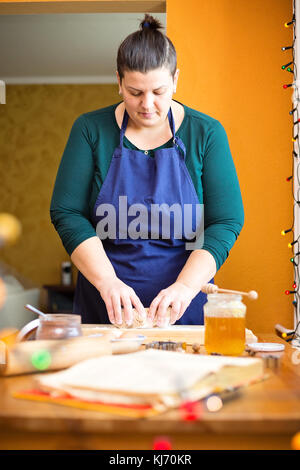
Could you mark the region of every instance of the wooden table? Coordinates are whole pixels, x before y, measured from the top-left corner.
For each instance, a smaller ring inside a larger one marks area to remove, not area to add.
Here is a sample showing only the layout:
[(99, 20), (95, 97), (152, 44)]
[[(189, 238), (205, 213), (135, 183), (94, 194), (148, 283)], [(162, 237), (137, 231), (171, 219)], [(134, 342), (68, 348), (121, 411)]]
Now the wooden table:
[[(267, 370), (269, 377), (262, 382), (252, 385), (245, 389), (240, 397), (225, 404), (219, 412), (213, 413), (204, 410), (202, 419), (195, 421), (182, 421), (179, 412), (175, 410), (149, 419), (136, 419), (123, 418), (101, 413), (49, 404), (16, 399), (11, 396), (12, 392), (29, 388), (32, 382), (32, 375), (0, 378), (0, 449), (40, 449), (63, 450), (78, 449), (82, 450), (127, 449), (152, 449), (154, 439), (158, 436), (169, 436), (173, 450), (211, 449), (290, 449), (291, 437), (300, 430), (300, 352), (284, 342), (287, 350), (283, 353), (278, 371)], [(258, 335), (260, 341), (283, 342), (274, 335)]]

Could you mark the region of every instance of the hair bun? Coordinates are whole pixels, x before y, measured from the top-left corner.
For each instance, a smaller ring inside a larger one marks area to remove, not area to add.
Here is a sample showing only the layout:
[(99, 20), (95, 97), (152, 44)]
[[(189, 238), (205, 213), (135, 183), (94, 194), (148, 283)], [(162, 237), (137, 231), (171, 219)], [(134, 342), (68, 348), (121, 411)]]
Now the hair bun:
[(163, 27), (159, 20), (155, 19), (153, 16), (146, 14), (143, 20), (140, 24), (140, 28), (143, 30), (149, 30), (147, 29), (155, 30), (162, 29)]

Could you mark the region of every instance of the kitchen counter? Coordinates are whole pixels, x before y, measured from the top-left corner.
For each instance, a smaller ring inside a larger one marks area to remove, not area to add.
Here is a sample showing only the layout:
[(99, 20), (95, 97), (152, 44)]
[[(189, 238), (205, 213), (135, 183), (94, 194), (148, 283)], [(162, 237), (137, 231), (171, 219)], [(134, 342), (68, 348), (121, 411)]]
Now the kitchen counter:
[(0, 378), (0, 449), (79, 449), (83, 450), (110, 449), (152, 449), (154, 440), (157, 436), (168, 436), (174, 450), (195, 449), (290, 449), (291, 437), (300, 430), (300, 352), (274, 335), (258, 335), (259, 341), (284, 343), (286, 347), (277, 370), (266, 369), (268, 377), (262, 381), (244, 388), (238, 398), (225, 402), (221, 410), (217, 412), (204, 411), (200, 419), (193, 421), (183, 421), (179, 410), (172, 410), (166, 413), (145, 419), (133, 419), (92, 411), (72, 408), (49, 403), (36, 402), (13, 398), (12, 393), (20, 390), (29, 389), (32, 385), (33, 374)]

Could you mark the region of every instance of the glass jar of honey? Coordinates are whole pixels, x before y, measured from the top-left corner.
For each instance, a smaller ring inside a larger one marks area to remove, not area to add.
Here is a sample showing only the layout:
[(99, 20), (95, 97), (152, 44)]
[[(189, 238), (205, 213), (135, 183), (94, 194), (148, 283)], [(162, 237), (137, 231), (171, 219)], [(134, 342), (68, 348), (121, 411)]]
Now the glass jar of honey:
[(207, 303), (203, 306), (204, 312), (205, 336), (204, 343), (207, 354), (216, 354), (237, 356), (243, 353), (245, 346), (245, 327), (246, 307), (241, 300), (242, 296), (237, 294), (228, 294), (216, 293), (207, 295)]
[(53, 313), (43, 316), (39, 316), (39, 325), (36, 332), (36, 339), (40, 340), (49, 339), (63, 339), (75, 337), (82, 336), (81, 321), (81, 316), (74, 314), (51, 314)]

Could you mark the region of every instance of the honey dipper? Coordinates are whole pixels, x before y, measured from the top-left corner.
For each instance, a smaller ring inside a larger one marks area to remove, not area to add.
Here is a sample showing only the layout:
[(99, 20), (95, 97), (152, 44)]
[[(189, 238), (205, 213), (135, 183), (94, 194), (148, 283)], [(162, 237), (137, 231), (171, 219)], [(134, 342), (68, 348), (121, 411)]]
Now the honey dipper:
[(256, 291), (252, 290), (248, 292), (245, 292), (233, 290), (223, 289), (214, 284), (209, 283), (204, 285), (201, 289), (201, 291), (207, 294), (217, 293), (218, 292), (223, 293), (227, 293), (238, 294), (246, 296), (250, 299), (255, 301), (258, 297), (258, 293)]

